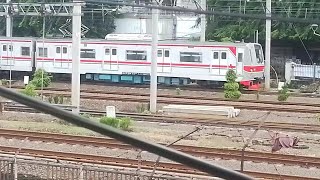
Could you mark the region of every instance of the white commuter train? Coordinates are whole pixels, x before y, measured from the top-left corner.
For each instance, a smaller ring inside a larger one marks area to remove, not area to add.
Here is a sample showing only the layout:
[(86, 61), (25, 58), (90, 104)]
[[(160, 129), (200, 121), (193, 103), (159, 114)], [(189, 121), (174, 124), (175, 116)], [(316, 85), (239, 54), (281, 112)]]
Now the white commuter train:
[[(159, 41), (157, 57), (158, 74), (158, 82), (164, 84), (172, 85), (187, 84), (191, 82), (195, 82), (202, 85), (207, 85), (225, 82), (226, 80), (225, 76), (228, 69), (234, 69), (238, 76), (237, 81), (249, 89), (257, 89), (264, 76), (264, 58), (261, 45), (256, 43), (232, 43), (176, 41)], [(80, 72), (83, 77), (88, 80), (115, 82), (122, 82), (142, 84), (149, 83), (150, 79), (151, 53), (151, 40), (137, 41), (110, 40), (92, 39), (83, 39), (81, 43), (81, 55)], [(0, 37), (0, 69), (25, 72), (31, 72), (38, 68), (42, 68), (51, 73), (72, 73), (72, 39), (45, 39), (21, 37), (10, 38)]]

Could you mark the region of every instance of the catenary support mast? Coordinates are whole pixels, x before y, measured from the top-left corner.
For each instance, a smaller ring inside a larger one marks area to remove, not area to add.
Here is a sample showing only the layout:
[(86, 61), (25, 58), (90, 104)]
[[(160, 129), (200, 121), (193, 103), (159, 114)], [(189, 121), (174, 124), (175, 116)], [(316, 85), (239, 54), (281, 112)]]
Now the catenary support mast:
[(80, 54), (81, 34), (81, 2), (80, 2), (76, 0), (73, 8), (72, 25), (72, 92), (71, 96), (72, 102), (72, 106), (76, 107), (73, 111), (73, 112), (78, 114), (80, 110)]
[(157, 60), (158, 40), (158, 26), (159, 14), (159, 10), (157, 9), (152, 9), (152, 47), (151, 66), (151, 70), (150, 77), (151, 75), (150, 92), (150, 112), (152, 113), (156, 113), (157, 109)]
[[(271, 57), (270, 53), (271, 49), (271, 21), (272, 20), (268, 19), (266, 21), (266, 36), (265, 53), (265, 89), (268, 90), (270, 89), (270, 71)], [(267, 17), (271, 17), (271, 0), (267, 0), (266, 3), (266, 15)]]

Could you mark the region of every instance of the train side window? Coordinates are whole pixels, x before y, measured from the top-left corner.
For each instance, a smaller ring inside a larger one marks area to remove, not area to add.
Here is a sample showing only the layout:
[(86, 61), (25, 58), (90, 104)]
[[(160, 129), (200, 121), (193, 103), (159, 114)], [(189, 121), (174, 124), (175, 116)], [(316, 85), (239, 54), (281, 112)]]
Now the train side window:
[(111, 49), (107, 48), (105, 50), (105, 55), (110, 55), (110, 50)]
[(157, 53), (157, 57), (162, 57), (162, 50), (158, 50)]
[(30, 56), (30, 47), (21, 47), (21, 55), (24, 56)]
[(11, 45), (9, 45), (9, 51), (13, 51), (13, 46)]
[(219, 59), (219, 53), (218, 52), (214, 52), (213, 55), (213, 59)]
[(117, 49), (112, 49), (112, 55), (117, 55)]
[(3, 45), (3, 51), (7, 51), (7, 45)]
[(95, 56), (95, 50), (93, 49), (81, 49), (80, 56), (80, 58), (93, 58), (94, 60)]
[(63, 47), (63, 54), (67, 54), (67, 47)]
[(141, 60), (146, 61), (147, 59), (147, 51), (131, 50), (127, 50), (126, 53), (127, 60)]
[(59, 54), (61, 53), (61, 48), (60, 47), (56, 47), (56, 53)]
[(169, 57), (170, 53), (169, 54), (169, 50), (165, 50), (165, 57)]
[(198, 62), (198, 63), (200, 62), (201, 64), (202, 60), (202, 53), (198, 52), (180, 52), (180, 62)]
[(238, 53), (238, 62), (243, 62), (243, 53)]
[(48, 49), (46, 48), (39, 47), (38, 49), (39, 51), (39, 55), (38, 53), (39, 57), (48, 57)]
[(221, 55), (221, 59), (227, 59), (227, 53), (226, 52), (222, 52)]

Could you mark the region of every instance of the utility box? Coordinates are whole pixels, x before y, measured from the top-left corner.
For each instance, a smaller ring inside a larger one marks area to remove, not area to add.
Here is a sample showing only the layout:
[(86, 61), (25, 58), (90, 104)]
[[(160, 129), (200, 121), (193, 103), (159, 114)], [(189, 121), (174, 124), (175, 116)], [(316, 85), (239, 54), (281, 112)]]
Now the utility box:
[(106, 106), (106, 113), (107, 117), (112, 118), (116, 118), (116, 115), (115, 106)]

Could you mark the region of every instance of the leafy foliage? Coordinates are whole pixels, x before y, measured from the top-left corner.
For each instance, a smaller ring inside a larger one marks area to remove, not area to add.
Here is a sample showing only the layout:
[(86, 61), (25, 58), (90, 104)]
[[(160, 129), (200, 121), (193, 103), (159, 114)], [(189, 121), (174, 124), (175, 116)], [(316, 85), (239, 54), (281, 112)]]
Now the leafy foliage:
[(128, 131), (130, 130), (130, 126), (132, 125), (132, 121), (131, 118), (127, 117), (121, 118), (113, 118), (107, 117), (104, 117), (100, 118), (100, 123), (101, 123), (111, 126), (115, 128), (119, 128), (123, 130)]
[[(32, 81), (30, 83), (34, 85), (37, 89), (38, 88), (42, 87), (42, 83), (43, 83), (43, 87), (48, 87), (50, 85), (51, 81), (51, 76), (49, 76), (49, 75), (46, 71), (42, 69), (39, 69), (34, 73)], [(43, 82), (42, 79), (42, 72), (43, 74)]]
[(29, 84), (24, 88), (26, 89), (24, 89), (20, 92), (28, 96), (34, 97), (38, 95), (36, 91), (36, 89), (34, 85), (33, 84)]
[(127, 131), (130, 130), (130, 126), (132, 125), (132, 122), (130, 118), (126, 117), (125, 118), (121, 118), (120, 121), (119, 125), (120, 129)]
[(224, 84), (224, 90), (225, 88), (224, 94), (225, 92), (225, 98), (230, 99), (239, 99), (241, 95), (241, 92), (239, 90), (239, 85), (236, 81), (237, 77), (235, 71), (229, 69), (226, 75), (227, 83)]
[(59, 102), (59, 96), (54, 96), (53, 99), (55, 104), (58, 104)]
[[(106, 34), (112, 33), (115, 29), (114, 18), (118, 16), (116, 12), (101, 13), (100, 11), (93, 11), (93, 9), (102, 9), (97, 5), (91, 4), (89, 3), (83, 8), (84, 16), (82, 16), (82, 24), (83, 24), (91, 29), (86, 35), (87, 38), (104, 38)], [(36, 37), (41, 37), (43, 34), (42, 25), (43, 27), (43, 17), (37, 16), (15, 16), (13, 23), (13, 36), (20, 37), (25, 37), (29, 36)], [(63, 36), (59, 29), (62, 25), (66, 23), (67, 19), (71, 19), (71, 17), (66, 17), (48, 16), (47, 18), (46, 16), (45, 35), (53, 37), (59, 36)], [(73, 0), (46, 0), (45, 3), (60, 3), (70, 2)], [(40, 3), (36, 0), (12, 0), (12, 2), (27, 3)], [(0, 34), (5, 35), (5, 25), (0, 28)], [(5, 23), (5, 18), (0, 18), (0, 23)]]
[(118, 128), (119, 124), (119, 119), (115, 118), (106, 117), (102, 117), (100, 120), (100, 124), (101, 123), (117, 128)]
[(278, 101), (286, 101), (287, 100), (289, 96), (288, 91), (288, 87), (289, 86), (285, 85), (283, 87), (279, 92), (278, 97)]
[[(209, 16), (207, 19), (207, 38), (210, 40), (224, 41), (239, 40), (253, 41), (255, 31), (258, 30), (260, 40), (265, 40), (265, 20), (249, 19), (245, 19), (222, 16), (216, 16), (213, 18)], [(272, 4), (273, 9), (272, 14), (276, 16), (285, 17), (302, 18), (319, 19), (320, 15), (318, 12), (320, 5), (317, 0), (302, 0), (298, 2), (292, 2), (292, 0), (283, 0), (281, 1), (273, 1)], [(277, 40), (288, 40), (295, 41), (299, 40), (299, 36), (302, 40), (311, 41), (319, 41), (319, 38), (314, 38), (313, 32), (308, 24), (295, 24), (276, 21), (272, 21), (272, 39)], [(207, 2), (208, 7), (212, 7), (216, 11), (238, 13), (255, 15), (256, 14), (265, 14), (265, 1), (231, 1), (209, 0)]]

